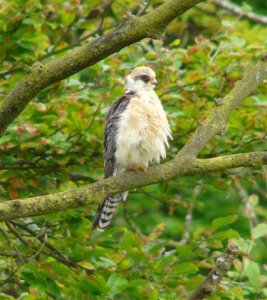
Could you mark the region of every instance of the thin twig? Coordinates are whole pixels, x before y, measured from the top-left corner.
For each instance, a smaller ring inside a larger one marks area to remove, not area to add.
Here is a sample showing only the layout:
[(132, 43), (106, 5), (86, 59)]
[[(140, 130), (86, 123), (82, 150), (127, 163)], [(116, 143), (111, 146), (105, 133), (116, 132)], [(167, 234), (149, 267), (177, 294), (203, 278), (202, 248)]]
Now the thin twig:
[(190, 235), (190, 231), (192, 223), (193, 215), (194, 204), (196, 199), (199, 194), (201, 190), (202, 186), (201, 184), (197, 184), (194, 189), (192, 195), (192, 196), (189, 202), (186, 215), (185, 218), (185, 223), (182, 238), (179, 242), (179, 244), (187, 244), (188, 240), (189, 242)]
[(6, 231), (3, 227), (0, 227), (0, 230), (8, 242), (8, 243), (11, 247), (12, 248), (14, 249), (16, 254), (12, 254), (9, 256), (15, 256), (17, 257), (20, 264), (22, 264), (25, 260), (16, 246), (11, 240), (8, 233)]

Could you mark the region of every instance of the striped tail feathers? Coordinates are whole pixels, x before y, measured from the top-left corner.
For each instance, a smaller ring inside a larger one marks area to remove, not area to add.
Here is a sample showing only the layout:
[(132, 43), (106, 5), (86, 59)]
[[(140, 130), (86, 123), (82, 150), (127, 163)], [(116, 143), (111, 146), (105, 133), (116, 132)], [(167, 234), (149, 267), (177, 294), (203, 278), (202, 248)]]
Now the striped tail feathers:
[(119, 203), (123, 198), (122, 194), (118, 194), (118, 195), (111, 196), (105, 199), (102, 205), (99, 207), (97, 215), (93, 223), (93, 229), (97, 228), (97, 227), (101, 230), (105, 230), (111, 222), (116, 210)]

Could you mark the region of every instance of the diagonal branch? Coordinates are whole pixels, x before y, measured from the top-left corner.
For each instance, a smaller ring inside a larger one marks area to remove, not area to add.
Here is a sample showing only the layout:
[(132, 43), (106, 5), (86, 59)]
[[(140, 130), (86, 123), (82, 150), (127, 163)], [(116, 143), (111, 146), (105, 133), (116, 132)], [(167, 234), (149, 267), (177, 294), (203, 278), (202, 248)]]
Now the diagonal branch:
[(183, 159), (175, 160), (156, 166), (150, 167), (146, 173), (128, 173), (106, 179), (90, 185), (84, 186), (74, 190), (47, 195), (23, 199), (5, 201), (0, 203), (0, 221), (9, 220), (25, 217), (47, 214), (71, 208), (75, 208), (86, 205), (99, 204), (107, 195), (115, 194), (127, 190), (143, 186), (168, 180), (172, 178), (206, 173), (210, 172), (226, 170), (232, 168), (248, 166), (252, 167), (261, 166), (267, 163), (267, 152), (254, 152), (250, 153), (238, 154), (208, 159), (199, 159), (193, 160)]
[(208, 117), (196, 130), (190, 139), (177, 155), (177, 159), (184, 156), (189, 156), (196, 157), (204, 146), (206, 145), (213, 136), (219, 133), (223, 133), (226, 127), (228, 118), (230, 114), (235, 108), (241, 104), (243, 100), (253, 92), (258, 86), (263, 81), (267, 74), (267, 62), (266, 58), (263, 58), (263, 62), (247, 70), (245, 75), (243, 79), (236, 83), (234, 88), (223, 98), (217, 100), (217, 106), (211, 112)]
[(266, 16), (257, 14), (253, 12), (244, 12), (241, 7), (227, 0), (208, 0), (211, 2), (226, 9), (231, 12), (239, 16), (245, 17), (255, 22), (265, 24), (267, 25), (267, 18)]
[(196, 159), (197, 154), (204, 146), (215, 134), (224, 130), (229, 114), (251, 93), (252, 93), (263, 80), (267, 72), (267, 61), (263, 61), (249, 70), (246, 74), (243, 79), (238, 82), (230, 93), (221, 100), (218, 106), (215, 106), (207, 118), (192, 136), (188, 143), (183, 147), (174, 160), (160, 165), (149, 168), (145, 174), (137, 174), (129, 173), (107, 179), (70, 191), (31, 198), (0, 202), (0, 221), (52, 213), (70, 208), (100, 203), (107, 196), (138, 187), (169, 180), (175, 177), (178, 177), (223, 170), (236, 167), (249, 166), (253, 167), (267, 164), (267, 152), (256, 152), (231, 155), (208, 159)]
[(50, 62), (44, 65), (40, 63), (34, 64), (30, 69), (30, 73), (15, 86), (6, 97), (0, 108), (0, 135), (2, 135), (11, 122), (19, 115), (32, 98), (36, 96), (41, 91), (48, 86), (72, 75), (96, 63), (106, 57), (120, 50), (124, 47), (148, 37), (156, 37), (160, 35), (168, 24), (176, 17), (203, 0), (168, 0), (149, 13), (141, 17), (127, 16), (118, 28), (108, 34), (95, 39), (80, 47), (68, 54), (60, 58)]

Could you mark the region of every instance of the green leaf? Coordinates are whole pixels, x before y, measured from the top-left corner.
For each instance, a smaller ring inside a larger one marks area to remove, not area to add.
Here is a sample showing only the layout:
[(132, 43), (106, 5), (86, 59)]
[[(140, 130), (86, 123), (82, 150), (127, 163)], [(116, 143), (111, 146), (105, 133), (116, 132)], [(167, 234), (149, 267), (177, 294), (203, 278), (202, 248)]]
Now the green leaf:
[(240, 252), (249, 253), (251, 249), (255, 244), (252, 240), (245, 240), (241, 238), (238, 238), (240, 239), (234, 241), (234, 242), (238, 248)]
[(246, 268), (245, 269), (245, 273), (248, 278), (249, 281), (252, 286), (257, 290), (259, 290), (260, 284), (260, 279), (261, 281), (260, 274), (260, 269), (259, 264), (249, 260), (247, 260)]
[(175, 39), (171, 44), (170, 42), (169, 47), (172, 48), (176, 47), (180, 45), (181, 41), (180, 39)]
[(266, 223), (263, 223), (259, 224), (255, 227), (252, 230), (252, 235), (254, 239), (260, 238), (267, 235), (267, 225)]
[(224, 231), (222, 231), (218, 232), (212, 236), (212, 238), (222, 240), (233, 238), (239, 238), (239, 236), (238, 232), (235, 231), (231, 229)]
[(177, 250), (179, 254), (180, 259), (183, 260), (189, 260), (189, 259), (192, 255), (192, 246), (190, 245), (182, 245), (177, 248)]
[(231, 291), (238, 300), (240, 299), (240, 300), (244, 299), (244, 292), (242, 287), (241, 286), (238, 286), (234, 287)]
[[(0, 293), (0, 300), (12, 300), (17, 299), (13, 297), (8, 295), (5, 293)], [(37, 298), (33, 298), (31, 299), (35, 299)]]
[(61, 10), (61, 15), (62, 21), (65, 26), (67, 26), (71, 24), (71, 22), (73, 22), (75, 18), (75, 14), (67, 11), (68, 10), (62, 9)]
[(12, 140), (12, 136), (10, 135), (5, 135), (1, 137), (0, 138), (0, 145), (3, 144), (4, 144)]
[(241, 8), (241, 10), (242, 14), (246, 14), (252, 11), (252, 7), (248, 4), (244, 2), (243, 1)]
[[(30, 294), (28, 295), (23, 295), (19, 298), (22, 300), (36, 300), (39, 298), (37, 297), (39, 296)], [(7, 299), (9, 298), (5, 298), (3, 299)]]
[(195, 264), (187, 262), (181, 262), (183, 263), (179, 263), (175, 265), (173, 269), (174, 273), (179, 274), (183, 274), (196, 273), (198, 271), (198, 267)]
[(234, 27), (235, 23), (234, 21), (226, 20), (222, 20), (221, 22), (224, 27), (231, 27), (229, 28)]
[(249, 196), (248, 199), (249, 203), (253, 205), (253, 206), (257, 206), (259, 201), (259, 199), (258, 195), (254, 194), (253, 194)]
[(117, 294), (126, 288), (127, 288), (128, 281), (123, 277), (115, 273), (108, 278), (107, 285), (110, 289), (110, 294), (113, 296)]
[(211, 226), (213, 230), (217, 230), (217, 229), (232, 223), (236, 221), (237, 217), (237, 215), (229, 215), (231, 216), (221, 217), (213, 220)]

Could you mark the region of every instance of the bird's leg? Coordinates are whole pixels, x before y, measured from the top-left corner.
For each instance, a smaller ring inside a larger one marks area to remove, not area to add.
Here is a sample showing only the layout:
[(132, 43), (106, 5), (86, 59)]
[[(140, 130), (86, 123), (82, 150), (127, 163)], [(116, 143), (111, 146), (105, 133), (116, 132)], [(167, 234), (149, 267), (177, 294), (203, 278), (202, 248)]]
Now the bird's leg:
[(129, 171), (138, 172), (146, 172), (146, 167), (143, 165), (138, 165), (134, 164), (130, 166), (126, 169)]

